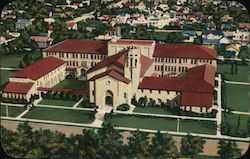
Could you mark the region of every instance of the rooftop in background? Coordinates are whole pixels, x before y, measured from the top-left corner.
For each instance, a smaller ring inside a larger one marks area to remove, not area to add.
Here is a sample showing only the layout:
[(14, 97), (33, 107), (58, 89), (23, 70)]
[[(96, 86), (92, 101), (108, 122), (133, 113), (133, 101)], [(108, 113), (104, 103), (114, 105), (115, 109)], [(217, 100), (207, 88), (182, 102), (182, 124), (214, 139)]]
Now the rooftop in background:
[(95, 54), (93, 53), (103, 54), (107, 55), (107, 42), (103, 41), (84, 40), (83, 40), (65, 40), (48, 48), (43, 51), (54, 52), (59, 52), (80, 53)]
[(45, 42), (50, 40), (51, 38), (47, 36), (32, 36), (31, 38), (36, 41), (44, 41)]
[(24, 94), (28, 93), (28, 92), (34, 84), (35, 83), (27, 83), (13, 82), (9, 82), (6, 86), (3, 91), (5, 93), (17, 93)]
[(110, 41), (110, 43), (114, 44), (129, 45), (134, 45), (132, 44), (137, 45), (150, 45), (154, 43), (154, 41), (146, 40), (119, 40), (115, 41)]
[(52, 57), (47, 57), (42, 59), (35, 63), (26, 67), (22, 70), (17, 72), (10, 76), (12, 78), (28, 78), (34, 80), (36, 80), (42, 77), (52, 71), (59, 67), (65, 63), (65, 61), (59, 59), (51, 56)]
[(215, 50), (203, 46), (191, 44), (156, 44), (156, 45), (153, 57), (171, 57), (184, 58), (203, 59), (215, 59), (217, 58), (217, 54)]

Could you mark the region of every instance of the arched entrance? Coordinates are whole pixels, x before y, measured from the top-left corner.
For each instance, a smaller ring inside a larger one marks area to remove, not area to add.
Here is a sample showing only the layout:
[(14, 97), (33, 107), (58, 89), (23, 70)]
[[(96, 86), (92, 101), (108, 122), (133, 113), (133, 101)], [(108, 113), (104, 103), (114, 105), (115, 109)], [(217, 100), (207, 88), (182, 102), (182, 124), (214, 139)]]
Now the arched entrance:
[(113, 94), (109, 89), (106, 93), (105, 100), (105, 105), (112, 106), (113, 106)]

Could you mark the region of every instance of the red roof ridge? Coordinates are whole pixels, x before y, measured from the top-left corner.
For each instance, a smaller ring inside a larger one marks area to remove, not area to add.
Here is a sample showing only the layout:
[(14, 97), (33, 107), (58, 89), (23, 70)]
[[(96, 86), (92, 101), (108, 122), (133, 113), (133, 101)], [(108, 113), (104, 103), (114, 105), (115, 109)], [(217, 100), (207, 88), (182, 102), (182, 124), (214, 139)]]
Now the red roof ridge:
[(15, 78), (28, 78), (34, 80), (36, 80), (47, 74), (55, 69), (59, 67), (65, 63), (66, 62), (58, 58), (51, 56), (44, 58), (32, 64), (17, 72), (11, 75), (10, 77)]
[(124, 59), (121, 59), (122, 56), (125, 55), (125, 54), (127, 50), (123, 51), (117, 54), (115, 54), (111, 56), (109, 56), (100, 62), (95, 66), (91, 68), (86, 72), (89, 73), (102, 68), (105, 67), (112, 65), (115, 65), (119, 67), (123, 67), (124, 66), (125, 58), (124, 56)]
[(127, 84), (131, 81), (130, 80), (126, 78), (120, 73), (113, 69), (111, 70), (109, 70), (107, 71), (94, 76), (90, 79), (88, 80), (92, 81), (108, 75), (109, 76), (114, 78)]
[(4, 93), (17, 93), (24, 94), (28, 93), (30, 89), (31, 89), (34, 84), (33, 82), (24, 83), (22, 82), (8, 82), (8, 83), (3, 90)]
[(203, 59), (217, 59), (217, 52), (214, 50), (200, 45), (194, 44), (169, 44), (163, 43), (165, 44), (156, 43), (156, 44), (153, 56), (156, 57), (171, 57), (184, 58)]

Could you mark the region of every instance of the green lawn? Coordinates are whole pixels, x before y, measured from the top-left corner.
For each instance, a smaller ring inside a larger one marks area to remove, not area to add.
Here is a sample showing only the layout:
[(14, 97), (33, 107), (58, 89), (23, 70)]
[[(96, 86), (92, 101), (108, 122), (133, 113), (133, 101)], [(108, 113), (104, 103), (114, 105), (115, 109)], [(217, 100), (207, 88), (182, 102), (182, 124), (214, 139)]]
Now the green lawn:
[(249, 112), (249, 108), (250, 104), (248, 93), (250, 90), (250, 86), (242, 85), (229, 84), (225, 84), (225, 90), (224, 96), (225, 94), (226, 103), (227, 107), (230, 107), (234, 109), (232, 110), (238, 111), (242, 111)]
[(7, 83), (9, 79), (9, 76), (17, 71), (7, 71), (3, 70), (5, 71), (1, 70), (0, 73), (0, 78), (1, 76), (0, 81), (1, 79), (0, 84), (1, 85), (3, 85)]
[(164, 118), (145, 117), (141, 116), (120, 115), (115, 115), (111, 117), (113, 118), (107, 119), (107, 122), (109, 122), (113, 124), (115, 126), (123, 127), (138, 128), (146, 129), (163, 130), (172, 131), (176, 131), (177, 120), (176, 119)]
[(66, 79), (60, 82), (60, 83), (53, 87), (55, 88), (59, 88), (72, 89), (86, 89), (87, 85), (87, 82), (86, 81), (82, 81), (75, 79)]
[(136, 107), (133, 112), (147, 113), (158, 114), (172, 114), (172, 113), (168, 111), (164, 108), (156, 107)]
[[(227, 122), (233, 127), (231, 128), (236, 127), (237, 127), (238, 119), (239, 115), (240, 117), (240, 129), (246, 130), (247, 132), (247, 120), (250, 119), (250, 116), (244, 115), (232, 114), (226, 113), (227, 118)], [(224, 112), (222, 115), (222, 121), (225, 121)]]
[(216, 132), (216, 123), (211, 121), (204, 121), (188, 120), (180, 120), (180, 129), (179, 127), (180, 132), (188, 132), (193, 133), (210, 134), (214, 134), (215, 136)]
[(1, 60), (1, 67), (19, 67), (19, 64), (22, 59), (24, 55), (25, 54), (18, 54), (9, 56), (5, 55), (2, 55), (0, 56)]
[(248, 78), (249, 72), (250, 74), (249, 69), (250, 71), (249, 66), (238, 66), (238, 73), (236, 74), (231, 74), (231, 65), (229, 64), (218, 64), (217, 67), (217, 72), (224, 75), (226, 80), (233, 81), (246, 82), (250, 82)]
[(39, 103), (39, 104), (48, 105), (64, 106), (69, 107), (71, 107), (77, 102), (68, 100), (53, 99), (44, 99), (40, 102)]
[(32, 110), (31, 110), (26, 114), (22, 117), (25, 118), (36, 119), (47, 120), (58, 121), (73, 122), (80, 123), (84, 123), (88, 124), (94, 121), (94, 112), (79, 110), (60, 109), (56, 108), (51, 108), (37, 107)]
[[(24, 109), (26, 108), (22, 107), (8, 106), (8, 113), (9, 117), (16, 117), (24, 111), (26, 110)], [(6, 106), (1, 106), (1, 116), (6, 116)]]

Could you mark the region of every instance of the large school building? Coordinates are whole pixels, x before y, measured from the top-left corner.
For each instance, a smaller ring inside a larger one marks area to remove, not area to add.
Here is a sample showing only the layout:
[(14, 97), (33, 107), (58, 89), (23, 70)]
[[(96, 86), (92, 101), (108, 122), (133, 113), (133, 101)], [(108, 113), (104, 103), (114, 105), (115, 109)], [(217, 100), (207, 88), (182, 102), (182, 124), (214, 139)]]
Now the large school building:
[[(64, 62), (64, 75), (69, 74), (74, 75), (83, 80), (88, 80), (88, 84), (89, 100), (100, 107), (108, 105), (115, 108), (119, 105), (124, 103), (131, 104), (131, 100), (134, 96), (138, 100), (142, 97), (146, 96), (150, 99), (154, 100), (158, 103), (165, 102), (172, 106), (177, 106), (183, 109), (198, 112), (210, 112), (213, 104), (213, 95), (217, 53), (212, 49), (203, 46), (191, 44), (159, 44), (154, 41), (144, 40), (119, 40), (113, 39), (109, 41), (75, 40), (65, 40), (42, 51), (44, 59), (50, 58), (57, 59)], [(49, 85), (43, 85), (43, 87), (50, 87), (54, 84)]]

